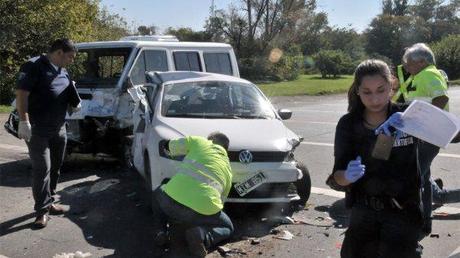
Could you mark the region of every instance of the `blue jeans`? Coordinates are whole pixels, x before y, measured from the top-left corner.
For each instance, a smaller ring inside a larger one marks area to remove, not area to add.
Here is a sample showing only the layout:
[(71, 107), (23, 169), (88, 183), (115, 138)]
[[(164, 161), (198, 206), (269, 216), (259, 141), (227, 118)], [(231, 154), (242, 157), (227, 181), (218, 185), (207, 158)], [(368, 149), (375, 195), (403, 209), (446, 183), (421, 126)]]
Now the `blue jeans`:
[(417, 243), (419, 232), (420, 224), (416, 222), (409, 213), (399, 210), (391, 209), (387, 209), (376, 211), (368, 207), (356, 204), (352, 207), (349, 226), (346, 232), (341, 251), (341, 258), (361, 258), (374, 257), (379, 258), (390, 257), (407, 258), (420, 257), (416, 250), (418, 246)]
[(433, 198), (433, 202), (437, 204), (441, 204), (450, 203), (460, 202), (460, 189), (442, 189), (431, 179), (430, 179), (432, 190)]
[(167, 228), (167, 223), (174, 224), (183, 224), (187, 228), (199, 227), (202, 234), (202, 240), (206, 247), (209, 248), (230, 237), (234, 230), (233, 225), (229, 217), (222, 211), (212, 215), (206, 215), (200, 214), (189, 208), (177, 202), (167, 195), (161, 188), (157, 188), (154, 192), (154, 203), (152, 203), (152, 209), (154, 213), (154, 223), (156, 228), (166, 232)]

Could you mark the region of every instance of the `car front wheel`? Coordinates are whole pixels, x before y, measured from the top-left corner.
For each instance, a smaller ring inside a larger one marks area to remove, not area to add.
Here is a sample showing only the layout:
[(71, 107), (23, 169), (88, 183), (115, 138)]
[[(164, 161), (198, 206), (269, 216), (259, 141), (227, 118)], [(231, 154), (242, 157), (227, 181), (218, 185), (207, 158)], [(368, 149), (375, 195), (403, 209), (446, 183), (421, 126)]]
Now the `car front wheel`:
[(305, 206), (309, 198), (311, 191), (311, 180), (309, 172), (307, 168), (303, 163), (299, 162), (298, 161), (297, 168), (301, 170), (302, 174), (303, 175), (301, 179), (297, 180), (294, 184), (295, 188), (296, 186), (297, 194), (299, 195), (300, 199), (292, 202), (295, 208), (296, 208)]

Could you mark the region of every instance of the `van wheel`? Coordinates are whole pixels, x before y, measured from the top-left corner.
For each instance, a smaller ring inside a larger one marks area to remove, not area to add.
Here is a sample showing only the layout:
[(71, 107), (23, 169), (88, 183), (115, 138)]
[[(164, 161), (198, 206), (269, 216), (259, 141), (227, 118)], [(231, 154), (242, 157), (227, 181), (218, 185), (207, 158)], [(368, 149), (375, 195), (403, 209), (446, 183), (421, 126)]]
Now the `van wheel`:
[(301, 179), (297, 180), (294, 184), (296, 188), (297, 192), (297, 193), (300, 197), (300, 200), (293, 201), (292, 203), (295, 209), (297, 209), (300, 207), (304, 207), (306, 204), (309, 198), (311, 191), (311, 180), (309, 172), (307, 168), (303, 163), (299, 162), (296, 164), (297, 168), (301, 170), (303, 175)]
[(132, 169), (134, 169), (134, 157), (132, 151), (132, 147), (134, 136), (132, 135), (128, 135), (130, 136), (125, 136), (122, 138), (120, 150), (120, 160), (122, 164), (125, 168)]

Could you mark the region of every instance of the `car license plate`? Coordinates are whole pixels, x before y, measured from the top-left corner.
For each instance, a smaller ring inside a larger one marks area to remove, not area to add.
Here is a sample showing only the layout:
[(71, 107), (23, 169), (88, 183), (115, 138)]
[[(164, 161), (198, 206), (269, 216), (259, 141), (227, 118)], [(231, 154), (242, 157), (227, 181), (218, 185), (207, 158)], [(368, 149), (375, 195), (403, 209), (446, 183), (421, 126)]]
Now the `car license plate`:
[(244, 196), (245, 195), (265, 182), (267, 178), (266, 177), (263, 173), (264, 172), (259, 172), (253, 176), (248, 179), (244, 181), (234, 185), (234, 187), (237, 192), (240, 196)]

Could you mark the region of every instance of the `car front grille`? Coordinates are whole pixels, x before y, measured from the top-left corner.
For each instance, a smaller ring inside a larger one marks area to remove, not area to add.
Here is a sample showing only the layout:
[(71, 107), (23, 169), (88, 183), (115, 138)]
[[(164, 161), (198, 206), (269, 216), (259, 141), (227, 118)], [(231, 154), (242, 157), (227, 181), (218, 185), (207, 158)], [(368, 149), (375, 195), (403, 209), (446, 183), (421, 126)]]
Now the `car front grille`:
[[(288, 154), (288, 152), (260, 152), (254, 151), (256, 152), (251, 152), (253, 159), (252, 157), (252, 162), (283, 162)], [(229, 151), (228, 154), (229, 158), (231, 162), (240, 162), (239, 157), (241, 151)]]

